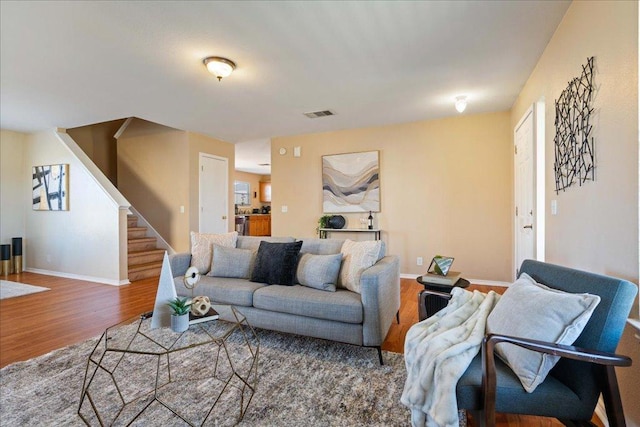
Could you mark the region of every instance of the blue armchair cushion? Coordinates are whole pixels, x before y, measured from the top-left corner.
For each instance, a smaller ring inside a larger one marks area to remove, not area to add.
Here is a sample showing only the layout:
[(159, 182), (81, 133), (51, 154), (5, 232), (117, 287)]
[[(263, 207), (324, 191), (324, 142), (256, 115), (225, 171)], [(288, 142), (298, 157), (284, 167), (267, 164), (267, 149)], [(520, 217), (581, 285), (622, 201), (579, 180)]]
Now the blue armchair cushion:
[[(487, 333), (500, 334), (568, 345), (573, 344), (584, 328), (600, 301), (600, 297), (596, 295), (567, 293), (538, 283), (524, 272), (507, 290), (496, 305), (487, 320)], [(509, 366), (519, 378), (525, 390), (530, 393), (534, 391), (538, 385), (544, 381), (549, 372), (558, 361), (559, 357), (539, 353), (509, 344), (504, 343), (496, 345), (496, 352)]]

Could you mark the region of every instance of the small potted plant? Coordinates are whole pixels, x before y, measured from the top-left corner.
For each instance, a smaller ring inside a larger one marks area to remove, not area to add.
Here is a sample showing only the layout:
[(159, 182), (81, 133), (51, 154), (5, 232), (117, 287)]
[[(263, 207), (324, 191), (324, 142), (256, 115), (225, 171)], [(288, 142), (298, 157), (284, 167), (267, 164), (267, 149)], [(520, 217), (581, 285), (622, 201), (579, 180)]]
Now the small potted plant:
[(187, 330), (189, 326), (189, 314), (190, 310), (191, 302), (188, 298), (181, 298), (177, 297), (168, 303), (173, 311), (171, 318), (171, 327), (172, 331), (177, 332), (183, 332)]
[(325, 228), (327, 228), (329, 224), (329, 220), (331, 219), (331, 215), (324, 215), (319, 218), (318, 223), (318, 227), (316, 228), (316, 232), (320, 234), (320, 236), (322, 235), (320, 231), (320, 229)]

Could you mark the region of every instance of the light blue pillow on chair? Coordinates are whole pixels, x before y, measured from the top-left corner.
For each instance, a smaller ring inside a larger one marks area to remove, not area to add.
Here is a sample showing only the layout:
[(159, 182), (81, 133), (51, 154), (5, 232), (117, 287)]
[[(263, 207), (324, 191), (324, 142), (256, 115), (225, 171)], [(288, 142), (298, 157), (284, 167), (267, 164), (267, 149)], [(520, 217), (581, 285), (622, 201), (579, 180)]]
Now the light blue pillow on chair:
[[(585, 293), (581, 294), (569, 293), (548, 287), (537, 282), (524, 272), (504, 293), (488, 317), (487, 322), (487, 333), (505, 335), (561, 344), (570, 345), (578, 338), (600, 301), (600, 296)], [(559, 359), (559, 357), (532, 351), (507, 343), (501, 343), (496, 346), (496, 352), (509, 366), (519, 378), (525, 390), (530, 393), (542, 382)]]

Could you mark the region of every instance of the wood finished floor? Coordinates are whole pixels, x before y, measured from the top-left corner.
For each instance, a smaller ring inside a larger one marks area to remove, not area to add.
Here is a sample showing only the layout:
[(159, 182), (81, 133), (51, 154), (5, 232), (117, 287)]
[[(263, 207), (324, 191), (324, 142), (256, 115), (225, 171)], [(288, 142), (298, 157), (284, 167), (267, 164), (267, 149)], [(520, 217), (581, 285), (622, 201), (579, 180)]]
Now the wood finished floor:
[[(103, 332), (106, 327), (153, 309), (157, 287), (157, 278), (145, 279), (120, 287), (24, 272), (19, 275), (10, 275), (7, 280), (47, 287), (52, 290), (24, 296), (0, 300), (0, 368), (18, 361), (27, 360), (65, 346), (91, 338)], [(389, 351), (402, 353), (404, 348), (404, 338), (408, 329), (418, 321), (417, 294), (423, 287), (413, 280), (401, 279), (401, 294), (400, 324), (393, 323), (382, 348)], [(556, 420), (546, 418), (498, 414), (497, 425), (514, 427), (561, 426)], [(471, 285), (469, 289), (478, 289), (484, 292), (492, 290), (502, 293), (506, 288)]]

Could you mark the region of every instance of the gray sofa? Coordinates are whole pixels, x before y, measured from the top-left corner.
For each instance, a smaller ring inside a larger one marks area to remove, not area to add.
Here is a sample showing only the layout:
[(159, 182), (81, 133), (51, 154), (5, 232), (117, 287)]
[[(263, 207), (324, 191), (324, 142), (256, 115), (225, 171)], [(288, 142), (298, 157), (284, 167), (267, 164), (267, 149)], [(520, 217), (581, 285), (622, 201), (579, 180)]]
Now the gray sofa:
[[(179, 296), (206, 295), (215, 303), (232, 305), (245, 316), (250, 324), (255, 327), (342, 342), (357, 345), (377, 348), (381, 365), (382, 361), (381, 345), (400, 306), (400, 286), (399, 257), (385, 254), (386, 246), (382, 242), (382, 249), (375, 264), (363, 272), (360, 279), (361, 294), (339, 288), (334, 293), (300, 285), (286, 286), (252, 282), (248, 279), (202, 276), (193, 292), (185, 287), (183, 279), (191, 261), (191, 253), (173, 254), (170, 259), (176, 289)], [(331, 239), (304, 238), (300, 253), (323, 255), (340, 253), (343, 240)], [(257, 250), (261, 240), (272, 242), (294, 242), (295, 238), (287, 238), (238, 236), (236, 248)]]

